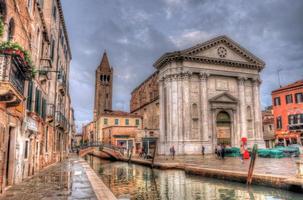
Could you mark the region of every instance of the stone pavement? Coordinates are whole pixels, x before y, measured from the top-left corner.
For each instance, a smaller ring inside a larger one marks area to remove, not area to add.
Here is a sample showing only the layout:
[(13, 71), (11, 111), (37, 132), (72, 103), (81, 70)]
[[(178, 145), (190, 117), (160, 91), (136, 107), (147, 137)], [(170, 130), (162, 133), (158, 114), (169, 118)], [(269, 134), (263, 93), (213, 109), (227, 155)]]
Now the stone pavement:
[[(90, 174), (89, 177), (86, 171), (85, 161), (73, 155), (71, 158), (60, 163), (51, 166), (43, 170), (36, 175), (23, 181), (21, 184), (15, 185), (10, 188), (5, 192), (4, 196), (0, 196), (0, 200), (57, 200), (77, 199), (94, 200), (99, 199), (95, 192), (95, 190), (92, 186), (89, 178), (96, 177), (98, 176), (95, 174)], [(107, 192), (110, 191), (106, 188), (101, 190), (97, 188), (98, 189), (97, 194), (101, 192)], [(107, 189), (109, 191), (104, 191)]]
[[(155, 163), (160, 163), (164, 164), (165, 163), (169, 164), (176, 163), (189, 165), (196, 166), (204, 168), (209, 168), (221, 170), (226, 170), (242, 172), (247, 172), (249, 167), (250, 160), (244, 160), (244, 163), (242, 165), (240, 158), (231, 157), (227, 157), (223, 160), (219, 159), (214, 155), (205, 155), (203, 158), (202, 155), (195, 155), (191, 156), (176, 156), (174, 161), (170, 156), (157, 156), (155, 159)], [(296, 172), (296, 167), (295, 160), (299, 159), (301, 158), (282, 158), (278, 159), (268, 158), (262, 158), (258, 157), (256, 161), (255, 166), (254, 173), (263, 174), (273, 175), (288, 176), (295, 176)]]

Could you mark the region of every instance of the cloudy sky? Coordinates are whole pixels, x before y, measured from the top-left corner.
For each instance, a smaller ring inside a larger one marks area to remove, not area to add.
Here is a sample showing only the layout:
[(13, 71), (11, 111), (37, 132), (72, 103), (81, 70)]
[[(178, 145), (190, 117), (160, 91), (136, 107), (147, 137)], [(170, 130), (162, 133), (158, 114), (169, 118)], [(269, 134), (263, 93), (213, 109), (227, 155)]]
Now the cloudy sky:
[(257, 0), (253, 1), (237, 0), (143, 0), (62, 0), (63, 7), (72, 50), (73, 58), (71, 65), (70, 79), (72, 102), (75, 109), (75, 116), (79, 127), (92, 119), (92, 115), (94, 95), (94, 72), (100, 61), (105, 48), (108, 53), (110, 62), (114, 69), (114, 79), (113, 108), (128, 111), (129, 109), (130, 92), (155, 70), (152, 66), (153, 62), (165, 52), (186, 48), (219, 35), (227, 35), (236, 41), (266, 62), (266, 67), (262, 72), (263, 83), (261, 89), (262, 95), (261, 99), (263, 107), (271, 104), (270, 92), (279, 86), (278, 81), (277, 70), (281, 69), (280, 76), (282, 85), (298, 80), (303, 78), (303, 0)]

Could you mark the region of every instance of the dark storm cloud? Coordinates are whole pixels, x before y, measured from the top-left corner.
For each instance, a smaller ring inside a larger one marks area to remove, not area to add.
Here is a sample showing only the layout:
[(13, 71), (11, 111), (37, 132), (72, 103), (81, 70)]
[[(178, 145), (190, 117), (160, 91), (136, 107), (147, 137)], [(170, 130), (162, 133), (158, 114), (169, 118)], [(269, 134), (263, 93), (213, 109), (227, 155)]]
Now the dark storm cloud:
[(62, 1), (73, 54), (70, 79), (72, 100), (76, 113), (76, 119), (79, 125), (92, 119), (95, 70), (99, 63), (104, 49), (107, 50), (111, 64), (114, 68), (114, 100), (113, 105), (114, 109), (129, 110), (130, 91), (154, 71), (152, 65), (155, 60), (165, 52), (189, 47), (215, 36), (225, 34), (241, 44), (266, 62), (266, 67), (262, 73), (263, 82), (261, 90), (262, 94), (262, 106), (271, 105), (270, 91), (278, 87), (277, 78), (277, 69), (281, 69), (281, 81), (283, 85), (296, 80), (302, 79), (303, 73), (303, 26), (302, 22), (303, 16), (303, 1), (297, 0), (288, 1), (270, 0), (247, 1), (241, 0), (228, 1), (222, 0), (215, 1), (211, 0), (155, 0), (151, 1), (133, 0), (66, 0)]

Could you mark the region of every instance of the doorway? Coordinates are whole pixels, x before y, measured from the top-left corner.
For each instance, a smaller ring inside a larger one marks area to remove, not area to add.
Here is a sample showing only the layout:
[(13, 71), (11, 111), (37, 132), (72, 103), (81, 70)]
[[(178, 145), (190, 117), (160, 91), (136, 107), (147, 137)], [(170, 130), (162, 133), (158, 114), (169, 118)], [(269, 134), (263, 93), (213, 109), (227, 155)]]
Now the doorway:
[(5, 174), (6, 178), (6, 180), (5, 185), (7, 186), (12, 185), (13, 181), (14, 171), (14, 165), (15, 151), (14, 153), (15, 145), (15, 128), (13, 127), (9, 127), (8, 142), (7, 151), (6, 168)]
[(217, 140), (217, 144), (222, 144), (231, 146), (231, 120), (230, 116), (227, 112), (223, 111), (222, 111), (218, 113), (216, 120), (216, 125), (217, 129), (216, 130)]

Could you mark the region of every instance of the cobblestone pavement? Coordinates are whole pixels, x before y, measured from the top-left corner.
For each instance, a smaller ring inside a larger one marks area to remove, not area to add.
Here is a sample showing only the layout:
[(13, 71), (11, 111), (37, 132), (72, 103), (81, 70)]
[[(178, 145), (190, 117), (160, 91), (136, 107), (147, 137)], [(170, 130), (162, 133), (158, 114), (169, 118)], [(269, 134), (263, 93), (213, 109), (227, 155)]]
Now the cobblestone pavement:
[[(239, 171), (243, 171), (247, 172), (249, 167), (250, 160), (244, 160), (244, 163), (242, 165), (240, 158), (231, 157), (227, 157), (223, 160), (219, 159), (214, 155), (205, 155), (203, 158), (202, 155), (197, 155), (193, 156), (176, 156), (173, 161), (170, 156), (158, 156), (154, 159), (156, 163), (183, 163), (188, 165), (199, 166), (205, 168), (220, 169), (224, 170)], [(284, 176), (295, 176), (296, 172), (296, 167), (295, 160), (300, 158), (283, 158), (278, 159), (268, 158), (259, 158), (258, 156), (255, 166), (254, 173), (275, 175)]]
[(13, 186), (6, 191), (5, 195), (0, 197), (0, 200), (57, 200), (78, 199), (93, 200), (97, 199), (85, 172), (78, 158), (73, 157), (60, 163), (53, 165), (34, 176), (17, 185)]

